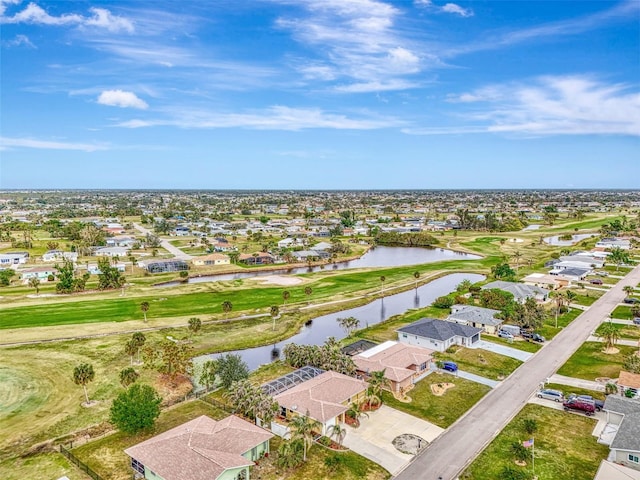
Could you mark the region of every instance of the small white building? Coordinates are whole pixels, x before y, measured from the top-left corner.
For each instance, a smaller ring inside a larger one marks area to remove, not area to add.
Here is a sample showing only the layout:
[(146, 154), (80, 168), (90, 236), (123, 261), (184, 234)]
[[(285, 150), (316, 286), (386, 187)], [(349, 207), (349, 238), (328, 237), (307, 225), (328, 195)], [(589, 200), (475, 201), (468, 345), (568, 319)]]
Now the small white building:
[(94, 252), (94, 256), (119, 257), (125, 257), (129, 254), (129, 249), (125, 247), (98, 247)]
[(76, 262), (78, 258), (78, 252), (66, 252), (59, 250), (50, 250), (43, 254), (42, 259), (45, 263), (46, 262), (60, 261), (65, 259), (74, 262)]
[(0, 254), (0, 268), (5, 268), (9, 267), (13, 265), (24, 264), (28, 261), (29, 257), (29, 252), (10, 252), (8, 253)]
[(50, 267), (34, 267), (18, 271), (21, 275), (21, 280), (24, 284), (28, 284), (29, 280), (32, 278), (38, 278), (42, 282), (47, 282), (50, 276), (55, 277), (58, 272), (56, 268)]

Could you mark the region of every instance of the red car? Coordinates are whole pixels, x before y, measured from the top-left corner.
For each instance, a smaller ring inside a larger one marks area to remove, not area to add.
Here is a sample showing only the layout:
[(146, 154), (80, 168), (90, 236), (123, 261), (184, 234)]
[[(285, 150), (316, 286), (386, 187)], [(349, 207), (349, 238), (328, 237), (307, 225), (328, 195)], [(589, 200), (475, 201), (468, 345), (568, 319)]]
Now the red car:
[(589, 401), (575, 397), (563, 402), (563, 407), (565, 411), (573, 410), (582, 411), (588, 416), (594, 415), (596, 409), (595, 405), (593, 401)]

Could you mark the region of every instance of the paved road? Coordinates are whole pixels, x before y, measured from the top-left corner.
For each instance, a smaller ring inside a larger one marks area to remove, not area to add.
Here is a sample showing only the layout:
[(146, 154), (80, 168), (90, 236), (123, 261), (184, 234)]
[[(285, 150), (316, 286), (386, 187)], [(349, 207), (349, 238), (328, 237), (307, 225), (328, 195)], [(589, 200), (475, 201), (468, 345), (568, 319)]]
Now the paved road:
[[(176, 259), (183, 260), (187, 261), (192, 259), (193, 256), (185, 253), (178, 248), (170, 244), (168, 240), (161, 240), (160, 245), (166, 250), (173, 254)], [(149, 234), (154, 235), (156, 234), (150, 230), (145, 228), (138, 224), (134, 223), (134, 227), (139, 231), (145, 235)]]
[(402, 480), (422, 479), (427, 480), (454, 480), (522, 408), (542, 381), (553, 375), (582, 344), (615, 307), (625, 295), (621, 287), (628, 284), (637, 285), (640, 280), (640, 264), (629, 275), (596, 301), (589, 310), (583, 313), (506, 379), (493, 389), (480, 401), (425, 450), (403, 471), (396, 478)]

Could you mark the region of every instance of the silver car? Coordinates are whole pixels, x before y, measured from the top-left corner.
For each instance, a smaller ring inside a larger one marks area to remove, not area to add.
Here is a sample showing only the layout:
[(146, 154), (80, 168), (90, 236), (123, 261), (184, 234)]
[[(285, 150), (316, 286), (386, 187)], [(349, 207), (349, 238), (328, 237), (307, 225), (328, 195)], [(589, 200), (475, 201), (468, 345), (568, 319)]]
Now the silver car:
[(537, 392), (537, 398), (542, 398), (559, 402), (563, 402), (564, 398), (563, 392), (557, 390), (549, 389), (543, 389)]

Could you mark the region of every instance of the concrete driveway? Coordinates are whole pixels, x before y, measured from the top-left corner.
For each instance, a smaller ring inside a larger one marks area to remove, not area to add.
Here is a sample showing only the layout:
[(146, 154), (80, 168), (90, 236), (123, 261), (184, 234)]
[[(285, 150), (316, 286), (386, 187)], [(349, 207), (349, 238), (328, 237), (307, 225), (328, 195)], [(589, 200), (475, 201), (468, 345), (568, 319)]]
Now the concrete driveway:
[(369, 418), (361, 417), (361, 424), (359, 428), (353, 428), (346, 425), (347, 433), (343, 442), (344, 446), (382, 466), (392, 474), (395, 475), (411, 461), (413, 455), (403, 453), (396, 449), (392, 443), (393, 439), (402, 434), (414, 434), (430, 443), (445, 430), (428, 422), (386, 406), (382, 405), (377, 411), (369, 412)]
[(503, 345), (487, 341), (481, 340), (475, 344), (472, 348), (477, 348), (482, 349), (505, 356), (513, 358), (522, 361), (526, 361), (533, 356), (533, 353), (528, 352), (520, 350), (519, 349)]

